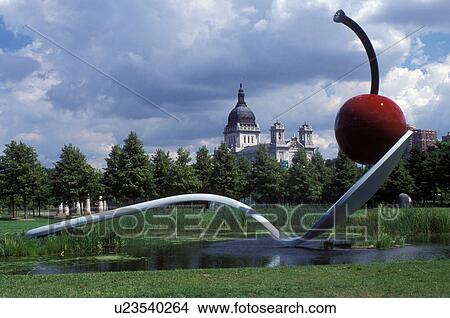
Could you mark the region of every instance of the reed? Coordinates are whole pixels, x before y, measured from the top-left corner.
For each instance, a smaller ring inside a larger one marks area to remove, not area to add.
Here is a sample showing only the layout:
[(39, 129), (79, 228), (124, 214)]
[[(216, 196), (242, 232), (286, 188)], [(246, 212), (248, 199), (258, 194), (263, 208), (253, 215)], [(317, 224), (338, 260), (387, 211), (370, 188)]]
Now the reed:
[(67, 233), (60, 235), (43, 238), (28, 238), (20, 234), (8, 234), (0, 237), (0, 257), (47, 256), (85, 256), (118, 253), (124, 244), (122, 239), (112, 232), (102, 235), (97, 231), (94, 230), (83, 236), (74, 236)]
[[(28, 238), (18, 232), (14, 233), (9, 230), (0, 235), (0, 257), (44, 256), (85, 256), (118, 253), (124, 250), (125, 245), (142, 245), (142, 249), (174, 246), (207, 240), (244, 238), (259, 234), (267, 235), (267, 231), (261, 225), (239, 210), (223, 207), (213, 211), (197, 206), (188, 207), (171, 207), (160, 209), (153, 209), (145, 213), (126, 216), (110, 221), (71, 230), (60, 235), (43, 238)], [(373, 245), (379, 248), (401, 246), (406, 242), (413, 242), (417, 237), (428, 238), (435, 236), (450, 234), (450, 210), (443, 208), (410, 208), (396, 210), (393, 218), (383, 217), (383, 209), (362, 210), (347, 218), (346, 226), (364, 228), (368, 236), (356, 244), (364, 246)], [(303, 205), (294, 207), (277, 205), (256, 206), (256, 210), (267, 218), (278, 228), (287, 233), (302, 235), (323, 213), (327, 207), (322, 205)], [(352, 234), (356, 240), (362, 235)], [(10, 229), (14, 229), (14, 223), (9, 224)], [(344, 231), (337, 234), (349, 235)]]
[(416, 236), (427, 237), (441, 235), (446, 235), (450, 234), (450, 209), (440, 208), (407, 208), (395, 210), (393, 214), (388, 217), (383, 217), (383, 212), (377, 209), (372, 209), (367, 211), (366, 215), (362, 216), (351, 217), (347, 220), (349, 225), (360, 226), (366, 226), (369, 237), (377, 237), (382, 233), (390, 235), (403, 237), (409, 240), (418, 237)]
[[(217, 210), (208, 210), (201, 208), (193, 208), (174, 207), (162, 209), (154, 209), (146, 213), (123, 217), (103, 226), (112, 228), (119, 236), (127, 238), (145, 237), (162, 238), (177, 238), (184, 237), (188, 238), (211, 237), (215, 234), (224, 238), (240, 238), (258, 233), (267, 233), (262, 225), (240, 211), (226, 207), (222, 207)], [(345, 227), (362, 228), (367, 232), (367, 238), (371, 240), (379, 239), (383, 234), (393, 237), (401, 237), (409, 240), (418, 236), (425, 237), (450, 234), (450, 209), (440, 208), (422, 208), (392, 209), (391, 213), (385, 216), (387, 209), (380, 207), (380, 209), (361, 210), (347, 218), (346, 225), (336, 230), (346, 234)], [(255, 206), (257, 211), (268, 219), (276, 227), (289, 234), (301, 235), (317, 221), (328, 207), (323, 205), (304, 205), (294, 206), (272, 205)]]

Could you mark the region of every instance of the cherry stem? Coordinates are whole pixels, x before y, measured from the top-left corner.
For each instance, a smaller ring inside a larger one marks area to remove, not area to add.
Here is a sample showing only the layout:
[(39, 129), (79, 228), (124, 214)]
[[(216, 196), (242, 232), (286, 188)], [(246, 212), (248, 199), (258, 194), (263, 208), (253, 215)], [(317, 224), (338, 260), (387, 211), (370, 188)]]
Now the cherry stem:
[(338, 10), (334, 16), (333, 21), (337, 23), (342, 23), (351, 29), (358, 37), (361, 41), (366, 51), (369, 60), (371, 72), (371, 94), (378, 94), (379, 88), (379, 74), (377, 58), (373, 47), (367, 35), (361, 27), (353, 20), (347, 16), (343, 10)]

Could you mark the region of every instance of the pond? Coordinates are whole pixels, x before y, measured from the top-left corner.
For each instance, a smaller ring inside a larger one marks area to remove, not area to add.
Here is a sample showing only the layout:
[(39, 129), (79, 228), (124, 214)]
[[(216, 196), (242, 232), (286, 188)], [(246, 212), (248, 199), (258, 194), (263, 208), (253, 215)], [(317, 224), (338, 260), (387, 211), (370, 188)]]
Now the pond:
[(256, 240), (238, 240), (174, 246), (157, 248), (128, 248), (126, 251), (127, 257), (109, 257), (85, 258), (62, 260), (40, 260), (31, 262), (27, 265), (16, 267), (7, 271), (8, 274), (52, 274), (92, 272), (184, 269), (213, 268), (262, 267), (269, 267), (297, 265), (349, 264), (375, 262), (387, 262), (403, 260), (428, 259), (450, 259), (450, 246), (446, 244), (418, 244), (397, 248), (380, 250), (376, 249), (337, 249), (328, 251), (297, 248), (285, 248), (280, 243), (268, 238), (260, 238)]

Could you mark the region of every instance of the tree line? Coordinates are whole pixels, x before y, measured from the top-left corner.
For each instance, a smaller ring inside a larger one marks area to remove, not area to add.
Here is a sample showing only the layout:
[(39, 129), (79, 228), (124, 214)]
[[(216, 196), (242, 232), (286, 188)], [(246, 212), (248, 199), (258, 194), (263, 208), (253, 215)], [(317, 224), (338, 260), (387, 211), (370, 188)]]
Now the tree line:
[[(135, 133), (131, 132), (121, 145), (114, 145), (106, 159), (106, 167), (101, 170), (90, 166), (80, 149), (70, 144), (62, 147), (59, 159), (52, 168), (45, 168), (39, 161), (36, 149), (21, 142), (12, 141), (6, 145), (0, 160), (0, 205), (14, 215), (17, 209), (23, 210), (26, 216), (29, 210), (38, 211), (45, 206), (55, 206), (62, 202), (72, 205), (90, 198), (95, 201), (101, 195), (115, 205), (123, 205), (177, 194), (201, 192), (224, 195), (235, 199), (250, 198), (255, 202), (264, 204), (279, 203), (330, 203), (339, 198), (369, 167), (357, 166), (339, 150), (337, 158), (325, 160), (317, 149), (310, 160), (301, 148), (295, 155), (289, 168), (283, 168), (268, 152), (264, 144), (259, 147), (253, 162), (232, 154), (225, 144), (220, 145), (212, 156), (204, 145), (195, 154), (194, 164), (189, 150), (179, 148), (173, 158), (169, 152), (159, 149), (150, 158), (145, 151), (143, 144)], [(418, 203), (444, 204), (447, 200), (450, 168), (450, 142), (439, 142), (425, 153), (413, 148), (407, 160), (402, 159), (374, 197), (371, 202), (394, 202), (400, 192), (408, 193)]]

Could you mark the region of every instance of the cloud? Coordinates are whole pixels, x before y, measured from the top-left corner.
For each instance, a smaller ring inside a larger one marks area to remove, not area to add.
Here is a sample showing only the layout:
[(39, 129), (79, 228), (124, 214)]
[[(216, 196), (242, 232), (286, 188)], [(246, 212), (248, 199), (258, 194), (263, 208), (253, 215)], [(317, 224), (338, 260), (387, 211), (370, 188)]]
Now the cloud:
[(259, 21), (254, 24), (253, 29), (256, 31), (263, 31), (267, 29), (268, 27), (268, 21), (265, 19), (260, 19)]
[(314, 142), (315, 146), (319, 148), (319, 150), (324, 157), (327, 158), (334, 158), (336, 155), (338, 151), (338, 147), (337, 143), (335, 139), (334, 130), (324, 130), (317, 133), (314, 136)]
[(450, 12), (450, 3), (445, 0), (430, 0), (430, 1), (414, 0), (410, 1), (383, 1), (379, 6), (377, 10), (373, 10), (368, 18), (369, 22), (382, 23), (387, 23), (397, 25), (426, 25), (427, 29), (435, 31), (450, 33), (450, 22), (448, 18), (448, 12)]
[(15, 82), (23, 79), (34, 71), (38, 68), (38, 63), (32, 59), (22, 56), (0, 53), (0, 82), (4, 83), (11, 82)]
[[(349, 29), (332, 21), (333, 12), (342, 7), (351, 16), (358, 20), (373, 40), (376, 50), (380, 52), (422, 23), (423, 3), (415, 2), (409, 7), (386, 1), (284, 1), (280, 0), (250, 1), (184, 1), (182, 5), (177, 1), (129, 1), (125, 2), (83, 1), (0, 1), (5, 28), (13, 32), (31, 37), (32, 42), (20, 49), (0, 55), (0, 63), (5, 69), (0, 76), (0, 141), (3, 145), (13, 139), (23, 139), (37, 148), (45, 164), (49, 165), (57, 159), (61, 145), (72, 142), (82, 149), (93, 164), (100, 167), (112, 144), (121, 142), (130, 130), (137, 131), (149, 153), (159, 148), (174, 150), (181, 145), (194, 151), (203, 143), (211, 149), (221, 140), (228, 113), (235, 104), (236, 92), (239, 82), (244, 82), (249, 105), (254, 111), (264, 133), (268, 131), (274, 117), (362, 62), (366, 57), (361, 45)], [(448, 84), (444, 77), (449, 58), (436, 61), (427, 52), (428, 42), (419, 40), (418, 34), (403, 41), (380, 56), (381, 89), (385, 95), (394, 97), (404, 108), (409, 118), (419, 125), (431, 125), (443, 132), (448, 125), (443, 120), (431, 121), (448, 101)], [(369, 66), (365, 65), (326, 91), (322, 91), (281, 118), (287, 128), (287, 136), (294, 134), (303, 121), (311, 123), (317, 133), (316, 142), (327, 156), (334, 156), (336, 148), (332, 131), (337, 110), (344, 101), (354, 95), (369, 91)], [(23, 25), (29, 25), (182, 119), (179, 123), (143, 101), (29, 30)], [(426, 34), (440, 30), (444, 33), (448, 24), (437, 10), (438, 4), (432, 2), (425, 11), (432, 23)]]
[(384, 91), (387, 96), (391, 96), (402, 108), (409, 123), (414, 124), (420, 128), (424, 128), (437, 129), (440, 135), (444, 135), (450, 128), (448, 121), (450, 117), (450, 109), (448, 106), (450, 102), (450, 54), (443, 62), (427, 63), (420, 68), (412, 70), (405, 68), (393, 68), (384, 81)]

